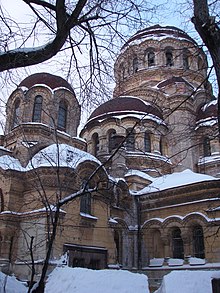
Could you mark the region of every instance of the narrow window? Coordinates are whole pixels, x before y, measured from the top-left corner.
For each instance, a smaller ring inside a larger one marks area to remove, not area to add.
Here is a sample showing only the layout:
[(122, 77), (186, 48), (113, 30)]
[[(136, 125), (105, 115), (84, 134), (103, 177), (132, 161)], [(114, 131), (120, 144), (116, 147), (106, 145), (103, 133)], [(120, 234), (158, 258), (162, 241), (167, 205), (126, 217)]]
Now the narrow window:
[(210, 156), (211, 154), (211, 150), (210, 141), (209, 137), (205, 137), (203, 141), (203, 148), (204, 156)]
[(165, 53), (166, 57), (166, 66), (170, 66), (170, 67), (174, 65), (173, 58), (173, 56), (172, 49), (167, 49)]
[(151, 152), (151, 137), (150, 133), (146, 132), (145, 131), (144, 142), (145, 152)]
[(179, 228), (177, 228), (173, 230), (172, 235), (172, 244), (173, 254), (173, 258), (178, 258), (183, 259), (184, 257), (184, 252), (183, 241), (181, 236), (181, 232)]
[(93, 151), (94, 156), (97, 156), (99, 151), (99, 137), (97, 133), (94, 133), (92, 136)]
[(133, 60), (133, 73), (136, 73), (138, 70), (138, 59), (136, 56)]
[(115, 150), (115, 139), (116, 131), (113, 129), (109, 131), (108, 137), (108, 141), (109, 153), (111, 153), (114, 148)]
[(32, 120), (34, 122), (41, 122), (41, 118), (42, 106), (43, 99), (42, 96), (38, 95), (35, 98), (33, 111)]
[[(85, 192), (80, 198), (80, 212), (83, 213), (87, 214), (91, 214), (91, 193), (89, 192)], [(89, 189), (89, 185), (85, 183), (86, 184), (86, 188), (85, 191)]]
[(120, 71), (119, 69), (120, 75), (120, 79), (123, 80), (125, 79), (125, 68), (123, 62), (120, 66)]
[(155, 53), (153, 51), (149, 51), (147, 54), (147, 57), (148, 67), (156, 65), (155, 64)]
[(189, 52), (185, 47), (183, 50), (183, 68), (185, 69), (189, 69)]
[(67, 106), (65, 102), (66, 101), (60, 101), (59, 105), (58, 116), (58, 129), (62, 130), (66, 130), (67, 113)]
[(19, 123), (20, 109), (20, 100), (16, 100), (14, 105), (13, 118), (12, 124), (12, 128), (16, 127)]
[(200, 258), (205, 258), (204, 238), (203, 231), (203, 230), (201, 226), (195, 226), (193, 229), (193, 248), (194, 256)]
[(135, 133), (133, 129), (134, 128), (128, 128), (126, 131), (126, 147), (127, 151), (134, 151), (135, 149)]

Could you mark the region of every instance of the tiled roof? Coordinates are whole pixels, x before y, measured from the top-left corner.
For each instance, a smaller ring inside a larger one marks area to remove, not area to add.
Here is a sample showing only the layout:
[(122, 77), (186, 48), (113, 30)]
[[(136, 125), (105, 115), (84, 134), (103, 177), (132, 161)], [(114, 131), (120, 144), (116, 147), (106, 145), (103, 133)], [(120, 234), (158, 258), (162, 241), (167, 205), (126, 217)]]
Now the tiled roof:
[(74, 91), (72, 87), (66, 80), (61, 77), (47, 73), (36, 73), (31, 75), (26, 78), (20, 83), (18, 87), (22, 87), (23, 86), (28, 88), (28, 89), (35, 85), (39, 84), (43, 84), (51, 88), (51, 89), (55, 89), (61, 87), (69, 89), (70, 91), (74, 93)]
[(161, 112), (157, 107), (138, 98), (134, 97), (128, 97), (125, 96), (121, 97), (115, 98), (106, 102), (100, 106), (90, 115), (89, 120), (97, 118), (101, 118), (104, 116), (109, 115), (113, 115), (129, 113), (134, 112), (132, 113), (142, 112), (140, 113), (152, 114), (162, 119), (163, 119), (163, 116)]

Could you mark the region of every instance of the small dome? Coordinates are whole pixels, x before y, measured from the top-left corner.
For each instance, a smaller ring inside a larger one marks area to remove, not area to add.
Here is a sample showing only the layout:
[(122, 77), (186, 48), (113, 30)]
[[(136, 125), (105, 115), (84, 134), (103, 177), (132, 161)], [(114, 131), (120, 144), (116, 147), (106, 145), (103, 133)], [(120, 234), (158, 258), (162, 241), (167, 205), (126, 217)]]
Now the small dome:
[(135, 97), (121, 96), (122, 97), (115, 98), (106, 102), (100, 106), (90, 115), (89, 120), (95, 119), (98, 118), (103, 118), (107, 116), (115, 115), (119, 115), (129, 113), (150, 114), (154, 115), (162, 119), (163, 119), (163, 116), (160, 110), (153, 105), (140, 99)]
[(18, 87), (23, 87), (23, 86), (29, 89), (35, 85), (43, 84), (51, 88), (52, 89), (61, 88), (59, 87), (65, 88), (69, 90), (74, 93), (74, 91), (72, 87), (66, 80), (61, 77), (47, 73), (36, 73), (31, 75), (26, 78), (20, 83)]
[(205, 119), (217, 118), (218, 117), (217, 100), (218, 99), (216, 99), (204, 105), (199, 109), (197, 117), (197, 122), (198, 122)]
[(136, 33), (126, 42), (122, 48), (122, 50), (126, 47), (132, 44), (132, 42), (137, 42), (138, 40), (143, 41), (147, 39), (158, 38), (158, 40), (159, 40), (167, 36), (171, 36), (171, 37), (184, 39), (193, 43), (196, 44), (196, 42), (186, 33), (180, 29), (176, 27), (172, 26), (164, 26), (156, 25), (140, 30)]

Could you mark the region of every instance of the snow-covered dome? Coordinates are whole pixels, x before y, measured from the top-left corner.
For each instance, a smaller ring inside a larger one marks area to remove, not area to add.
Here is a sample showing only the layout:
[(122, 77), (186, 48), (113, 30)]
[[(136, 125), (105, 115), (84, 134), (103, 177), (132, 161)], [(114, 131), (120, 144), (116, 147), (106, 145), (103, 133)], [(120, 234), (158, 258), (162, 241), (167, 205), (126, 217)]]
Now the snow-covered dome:
[(54, 90), (54, 89), (59, 88), (65, 88), (69, 90), (74, 93), (74, 91), (72, 87), (66, 80), (61, 77), (48, 73), (36, 73), (31, 75), (26, 78), (20, 83), (18, 87), (25, 87), (28, 89), (36, 85), (45, 85), (49, 87)]
[(172, 26), (165, 26), (155, 25), (138, 31), (131, 37), (129, 39), (124, 45), (121, 50), (125, 49), (125, 47), (144, 41), (147, 39), (150, 39), (161, 40), (167, 37), (170, 37), (180, 39), (184, 39), (188, 41), (192, 41), (195, 45), (197, 43), (186, 33), (180, 29), (176, 27)]
[(120, 96), (122, 97), (115, 98), (106, 102), (100, 106), (90, 115), (89, 120), (100, 119), (107, 118), (113, 116), (129, 114), (133, 113), (134, 114), (140, 114), (144, 115), (149, 114), (153, 115), (163, 120), (163, 116), (161, 111), (156, 106), (142, 100), (136, 97), (124, 96)]

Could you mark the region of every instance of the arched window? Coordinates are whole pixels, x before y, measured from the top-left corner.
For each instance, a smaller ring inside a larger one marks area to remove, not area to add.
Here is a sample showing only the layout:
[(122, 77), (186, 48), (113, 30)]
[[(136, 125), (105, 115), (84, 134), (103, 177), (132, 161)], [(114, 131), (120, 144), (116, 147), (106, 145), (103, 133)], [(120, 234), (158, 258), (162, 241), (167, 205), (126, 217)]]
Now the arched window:
[(61, 100), (59, 104), (58, 117), (58, 129), (62, 130), (66, 130), (67, 113), (67, 105), (65, 101)]
[(145, 132), (144, 141), (145, 152), (151, 152), (151, 136), (149, 132)]
[(32, 121), (35, 122), (41, 122), (41, 118), (42, 104), (43, 100), (42, 96), (38, 95), (35, 97), (33, 110)]
[(205, 66), (204, 65), (203, 59), (199, 56), (198, 59), (198, 70), (200, 70), (204, 69)]
[(165, 53), (166, 59), (166, 66), (173, 66), (174, 65), (173, 58), (173, 53), (171, 48), (167, 48), (169, 49), (166, 49)]
[(138, 70), (138, 58), (136, 57), (134, 57), (133, 62), (133, 73), (136, 73)]
[(93, 151), (94, 156), (97, 156), (99, 149), (99, 137), (97, 133), (94, 133), (92, 136)]
[(110, 154), (112, 150), (115, 149), (115, 139), (116, 131), (113, 129), (109, 131), (108, 136), (108, 144), (109, 152)]
[(87, 181), (87, 180), (82, 183), (82, 188), (84, 188), (85, 192), (80, 198), (80, 212), (83, 213), (87, 214), (91, 214), (91, 193), (86, 191), (90, 189), (90, 187)]
[(151, 51), (147, 52), (147, 61), (148, 67), (156, 65), (155, 64), (155, 55), (154, 51), (150, 50)]
[(181, 235), (181, 230), (179, 228), (175, 228), (172, 232), (172, 246), (173, 254), (173, 258), (178, 258), (183, 259), (184, 257), (184, 252), (183, 241)]
[(183, 68), (185, 69), (189, 69), (189, 53), (188, 49), (184, 48), (183, 51)]
[(134, 151), (135, 149), (135, 133), (133, 128), (128, 128), (126, 131), (126, 150), (129, 151)]
[(13, 117), (12, 124), (12, 128), (16, 127), (19, 123), (20, 109), (20, 101), (21, 100), (17, 99), (14, 104)]
[(204, 156), (210, 156), (211, 154), (211, 150), (210, 141), (209, 137), (205, 137), (203, 140), (203, 148)]
[(198, 225), (193, 228), (193, 252), (195, 257), (201, 258), (205, 258), (205, 253), (204, 240), (203, 231), (202, 227)]
[(117, 263), (122, 264), (122, 236), (120, 232), (115, 230), (114, 233), (114, 240), (116, 248), (116, 259)]
[(91, 195), (89, 192), (84, 194), (80, 197), (80, 212), (83, 213), (87, 214), (91, 214)]
[(124, 80), (125, 78), (125, 67), (123, 62), (120, 66), (119, 72), (120, 76), (120, 80)]

